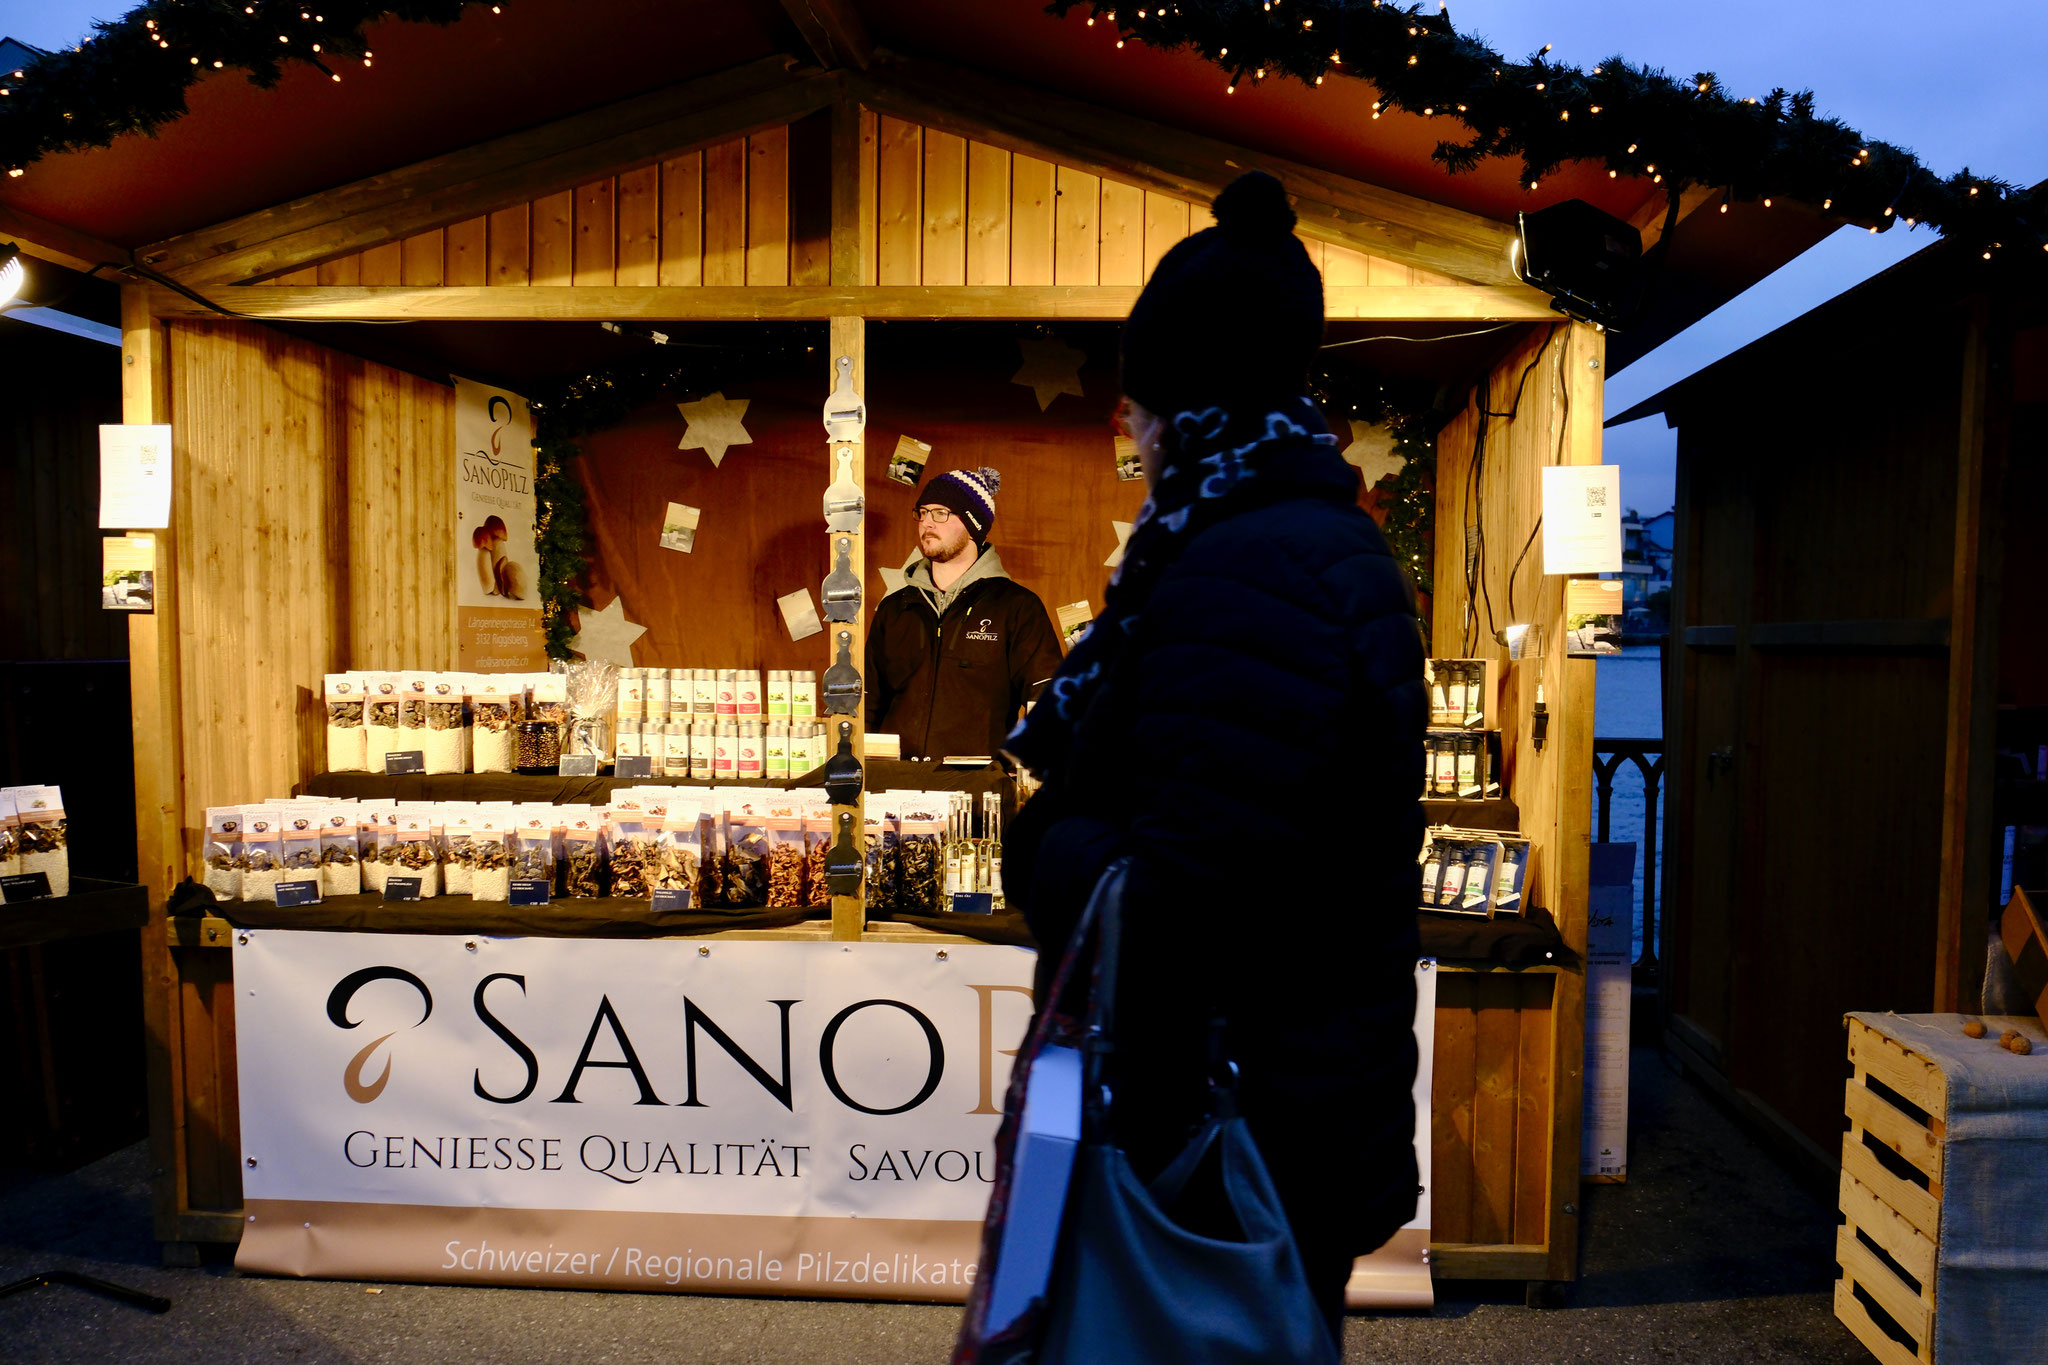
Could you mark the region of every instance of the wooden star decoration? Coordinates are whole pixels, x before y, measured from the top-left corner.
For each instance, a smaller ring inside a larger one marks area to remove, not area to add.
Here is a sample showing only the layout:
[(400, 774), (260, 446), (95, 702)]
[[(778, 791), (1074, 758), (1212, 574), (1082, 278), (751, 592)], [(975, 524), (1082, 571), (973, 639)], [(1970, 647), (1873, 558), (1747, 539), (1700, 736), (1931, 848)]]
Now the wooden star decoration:
[(1371, 488), (1386, 479), (1399, 474), (1406, 465), (1406, 458), (1395, 452), (1395, 439), (1390, 427), (1351, 420), (1349, 424), (1352, 440), (1342, 453), (1344, 459), (1360, 468), (1366, 488)]
[(1018, 339), (1023, 363), (1010, 382), (1031, 388), (1041, 411), (1045, 410), (1053, 399), (1062, 394), (1084, 396), (1077, 371), (1087, 358), (1086, 353), (1052, 337), (1023, 337)]
[(1133, 531), (1134, 523), (1113, 520), (1112, 524), (1117, 540), (1116, 547), (1104, 562), (1104, 566), (1113, 569), (1120, 565), (1124, 557), (1128, 541)]
[(603, 661), (622, 666), (633, 666), (632, 645), (645, 631), (645, 627), (628, 621), (625, 616), (622, 597), (615, 596), (611, 603), (601, 611), (586, 607), (577, 612), (581, 631), (570, 641), (570, 648), (590, 661)]
[(677, 449), (702, 448), (716, 469), (730, 446), (753, 443), (741, 422), (751, 400), (728, 398), (718, 391), (702, 399), (677, 404), (686, 421), (686, 431)]

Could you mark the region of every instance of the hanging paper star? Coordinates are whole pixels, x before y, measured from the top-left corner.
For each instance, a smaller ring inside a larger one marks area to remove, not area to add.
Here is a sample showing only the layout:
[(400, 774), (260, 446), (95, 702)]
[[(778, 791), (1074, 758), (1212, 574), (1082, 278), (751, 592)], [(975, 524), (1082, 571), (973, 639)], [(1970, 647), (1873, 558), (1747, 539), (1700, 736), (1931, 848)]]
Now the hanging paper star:
[(1045, 410), (1053, 399), (1061, 394), (1084, 396), (1077, 369), (1088, 359), (1085, 352), (1070, 346), (1054, 337), (1024, 337), (1018, 339), (1023, 363), (1010, 382), (1031, 388), (1041, 411)]
[(717, 391), (702, 399), (677, 404), (687, 423), (686, 431), (677, 449), (702, 448), (716, 468), (730, 445), (753, 443), (741, 423), (750, 399), (729, 399)]
[(1394, 436), (1390, 427), (1351, 420), (1349, 424), (1353, 441), (1343, 452), (1343, 458), (1360, 468), (1366, 488), (1372, 488), (1382, 481), (1400, 473), (1407, 463), (1406, 458), (1396, 453)]
[(1112, 525), (1117, 538), (1117, 546), (1104, 562), (1104, 566), (1113, 569), (1118, 567), (1123, 560), (1128, 540), (1132, 532), (1134, 523), (1113, 520)]
[(585, 607), (577, 612), (582, 631), (570, 641), (570, 648), (590, 661), (603, 661), (626, 667), (633, 666), (632, 645), (647, 629), (625, 618), (622, 597), (615, 596), (611, 603), (601, 611)]
[(877, 571), (883, 581), (885, 597), (907, 586), (907, 573), (904, 569), (878, 566)]

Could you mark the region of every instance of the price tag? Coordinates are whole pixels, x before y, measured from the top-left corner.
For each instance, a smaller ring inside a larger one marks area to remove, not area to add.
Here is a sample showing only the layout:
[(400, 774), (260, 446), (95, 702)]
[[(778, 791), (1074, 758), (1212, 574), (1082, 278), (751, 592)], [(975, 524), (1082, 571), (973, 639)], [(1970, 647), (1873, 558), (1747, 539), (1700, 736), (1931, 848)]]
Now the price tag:
[(425, 770), (424, 763), (424, 753), (420, 749), (409, 751), (394, 751), (386, 753), (384, 773), (388, 775), (423, 774)]
[(558, 775), (564, 777), (597, 777), (599, 769), (598, 758), (593, 753), (580, 755), (563, 755), (559, 762)]
[(993, 915), (993, 894), (988, 892), (954, 892), (950, 898), (950, 912), (959, 914)]
[(655, 888), (652, 893), (652, 909), (656, 911), (681, 911), (693, 908), (693, 896), (690, 888)]
[(616, 759), (614, 773), (615, 777), (623, 779), (647, 779), (661, 775), (656, 766), (657, 759), (646, 755), (621, 756)]
[(47, 874), (40, 872), (27, 874), (0, 877), (0, 897), (9, 903), (33, 899), (52, 898)]
[[(282, 908), (321, 903), (320, 883), (315, 879), (276, 883), (276, 904)], [(416, 893), (419, 879), (413, 879)]]
[(423, 878), (413, 877), (387, 877), (385, 885), (384, 899), (388, 902), (402, 902), (419, 901)]
[(508, 898), (509, 904), (517, 906), (544, 906), (550, 904), (551, 884), (547, 879), (515, 879), (510, 881)]

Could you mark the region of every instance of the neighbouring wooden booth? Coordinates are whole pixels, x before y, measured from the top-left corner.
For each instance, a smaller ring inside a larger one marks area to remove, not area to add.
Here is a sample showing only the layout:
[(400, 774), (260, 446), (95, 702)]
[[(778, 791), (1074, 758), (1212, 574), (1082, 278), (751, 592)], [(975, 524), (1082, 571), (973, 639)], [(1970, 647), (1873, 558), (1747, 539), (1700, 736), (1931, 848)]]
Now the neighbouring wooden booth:
[(1977, 255), (1936, 245), (1617, 418), (1619, 422), (1661, 411), (1680, 432), (1669, 702), (1673, 810), (1667, 890), (1668, 1036), (1676, 1052), (1824, 1170), (1839, 1163), (1843, 1120), (1841, 1019), (1847, 1011), (1975, 1012), (1984, 982), (1988, 925), (1998, 912), (2007, 831), (2040, 822), (2038, 739), (2044, 696), (2035, 585), (2042, 581), (2041, 539), (2029, 522), (2048, 491), (2048, 327), (2038, 292), (2012, 289)]
[[(1566, 951), (1538, 968), (1444, 961), (1435, 1022), (1431, 1268), (1441, 1277), (1563, 1281), (1576, 1276), (1593, 664), (1563, 657), (1564, 583), (1541, 575), (1540, 468), (1598, 462), (1608, 337), (1565, 321), (1507, 265), (1518, 184), (1510, 173), (1483, 214), (1413, 192), (1442, 181), (1423, 140), (1403, 145), (1399, 190), (1321, 160), (1316, 138), (1265, 129), (1294, 159), (934, 58), (834, 60), (825, 68), (774, 55), (597, 106), (560, 107), (543, 122), (337, 184), (295, 170), (274, 204), (150, 241), (133, 258), (189, 292), (143, 283), (123, 289), (125, 420), (174, 426), (174, 525), (159, 536), (158, 614), (130, 621), (140, 862), (153, 905), (145, 946), (159, 1238), (178, 1249), (241, 1236), (234, 995), (225, 921), (165, 915), (165, 895), (196, 867), (205, 807), (305, 786), (321, 766), (321, 674), (349, 667), (455, 667), (454, 585), (433, 572), (453, 519), (452, 392), (438, 380), (483, 345), (545, 348), (567, 323), (641, 322), (687, 329), (694, 344), (771, 321), (813, 326), (819, 351), (777, 397), (790, 430), (827, 397), (830, 359), (848, 355), (875, 426), (887, 431), (884, 326), (1113, 325), (1168, 247), (1208, 223), (1207, 201), (1243, 168), (1271, 170), (1292, 196), (1333, 324), (1361, 342), (1483, 335), (1476, 349), (1408, 348), (1400, 362), (1440, 385), (1432, 653), (1499, 663), (1502, 797), (1490, 818), (1515, 820), (1533, 843), (1526, 900), (1553, 915)], [(1103, 425), (1099, 466), (1005, 509), (1026, 580), (1049, 603), (1100, 597), (1108, 516), (1136, 511), (1138, 485), (1114, 483)], [(1716, 215), (1670, 257), (1668, 307), (1614, 349), (1636, 355), (1814, 240), (1817, 221), (1789, 208)], [(877, 452), (860, 460), (874, 521), (852, 558), (872, 602), (904, 532)], [(1704, 199), (1692, 193), (1669, 219), (1662, 190), (1590, 174), (1565, 186), (1631, 214), (1647, 245)], [(749, 455), (811, 510), (830, 475), (814, 427), (807, 446), (765, 440)], [(766, 493), (735, 540), (816, 582), (827, 569), (823, 543), (784, 545)], [(6, 209), (6, 225), (72, 265), (126, 253), (81, 232)], [(838, 898), (829, 920), (757, 934), (794, 939), (899, 937), (910, 931), (867, 919), (858, 898)], [(730, 640), (780, 639), (764, 599), (710, 611)], [(1492, 631), (1513, 621), (1546, 627), (1544, 657), (1508, 663)], [(1087, 422), (1107, 422), (1110, 351), (1082, 370)], [(1015, 437), (963, 414), (950, 452)], [(652, 571), (600, 546), (593, 580)], [(1465, 546), (1484, 537), (1470, 578)]]

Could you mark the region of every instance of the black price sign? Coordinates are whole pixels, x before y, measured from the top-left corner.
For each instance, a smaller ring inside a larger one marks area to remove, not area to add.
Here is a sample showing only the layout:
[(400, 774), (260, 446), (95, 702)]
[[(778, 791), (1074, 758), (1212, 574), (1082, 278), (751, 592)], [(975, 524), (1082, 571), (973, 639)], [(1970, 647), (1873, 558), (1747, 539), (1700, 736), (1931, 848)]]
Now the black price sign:
[(414, 877), (386, 877), (384, 899), (388, 902), (404, 902), (417, 901), (421, 899), (422, 878)]
[(51, 898), (52, 894), (46, 872), (37, 872), (28, 874), (0, 877), (0, 897), (9, 903), (33, 899)]
[(950, 912), (959, 914), (993, 915), (993, 894), (988, 892), (954, 892), (950, 898)]
[(564, 777), (597, 777), (599, 769), (598, 758), (593, 754), (563, 755), (559, 762), (558, 775)]
[(693, 908), (693, 898), (691, 888), (655, 888), (652, 893), (652, 909), (656, 911), (681, 911)]
[(661, 775), (656, 769), (656, 760), (650, 756), (619, 756), (615, 763), (615, 777), (622, 779), (647, 779)]
[(424, 753), (420, 750), (388, 752), (385, 757), (385, 775), (423, 774), (425, 770), (424, 763)]
[(509, 882), (509, 904), (516, 906), (544, 906), (550, 904), (551, 884), (547, 879), (514, 879)]
[[(316, 880), (301, 880), (288, 882), (280, 882), (275, 885), (276, 904), (281, 907), (291, 907), (321, 903), (320, 883)], [(418, 879), (412, 879), (417, 891)]]

